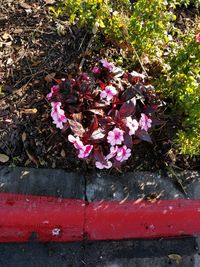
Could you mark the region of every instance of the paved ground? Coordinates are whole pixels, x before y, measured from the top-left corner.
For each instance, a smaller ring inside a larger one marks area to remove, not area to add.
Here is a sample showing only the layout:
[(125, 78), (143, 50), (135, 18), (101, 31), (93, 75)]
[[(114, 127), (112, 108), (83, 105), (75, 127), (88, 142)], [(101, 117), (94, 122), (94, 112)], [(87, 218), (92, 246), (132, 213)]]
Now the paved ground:
[[(148, 240), (109, 241), (67, 243), (69, 244), (50, 243), (40, 244), (42, 243), (32, 242), (24, 244), (0, 244), (0, 267), (41, 267), (45, 266), (54, 267), (85, 267), (83, 266), (94, 267), (168, 267), (182, 266), (184, 267), (200, 267), (199, 250), (200, 242), (198, 237), (191, 237), (189, 238)], [(49, 170), (0, 167), (0, 191), (18, 193), (40, 195), (47, 195), (59, 197), (65, 197), (85, 199), (92, 201), (104, 199), (117, 200), (144, 198), (158, 196), (163, 199), (186, 198), (200, 198), (200, 175), (196, 172), (181, 173), (177, 177), (193, 181), (183, 191), (179, 186), (175, 186), (173, 177), (145, 172), (141, 173), (131, 173), (117, 177), (107, 176), (99, 174), (93, 174), (85, 180), (82, 174), (67, 173), (63, 170)]]

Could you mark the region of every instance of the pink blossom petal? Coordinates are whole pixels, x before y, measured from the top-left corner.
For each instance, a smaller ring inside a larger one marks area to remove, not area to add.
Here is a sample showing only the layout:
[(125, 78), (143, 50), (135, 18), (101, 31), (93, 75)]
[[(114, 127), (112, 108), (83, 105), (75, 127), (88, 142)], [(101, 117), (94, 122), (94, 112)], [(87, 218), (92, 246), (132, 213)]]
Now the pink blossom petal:
[(106, 164), (102, 164), (102, 163), (97, 161), (95, 164), (95, 166), (99, 169), (104, 169), (104, 168), (108, 169), (112, 167), (112, 162), (110, 161), (106, 161)]
[(119, 148), (118, 149), (116, 159), (121, 162), (127, 160), (131, 155), (131, 149), (127, 148), (125, 145)]
[(113, 67), (114, 69), (114, 64), (113, 63), (109, 63), (106, 59), (103, 59), (99, 61), (102, 63), (103, 67), (107, 68), (109, 71), (112, 71)]
[(139, 126), (139, 124), (136, 119), (132, 119), (131, 117), (127, 117), (126, 120), (126, 126), (129, 128), (130, 132), (129, 130), (129, 135), (134, 135), (137, 130)]
[(124, 135), (124, 131), (118, 128), (114, 128), (114, 130), (113, 131), (109, 131), (108, 134), (107, 139), (108, 143), (112, 144), (111, 145), (111, 146), (120, 145), (121, 145), (124, 140), (123, 133)]
[(96, 74), (100, 74), (100, 68), (96, 66), (94, 66), (94, 69), (93, 67), (92, 72)]
[(139, 125), (142, 130), (148, 131), (149, 127), (150, 129), (152, 125), (152, 121), (148, 116), (143, 113), (142, 112), (141, 117), (139, 121)]
[(106, 157), (107, 161), (108, 160), (116, 156), (118, 150), (118, 146), (113, 147), (115, 146), (111, 146), (110, 151), (110, 152)]

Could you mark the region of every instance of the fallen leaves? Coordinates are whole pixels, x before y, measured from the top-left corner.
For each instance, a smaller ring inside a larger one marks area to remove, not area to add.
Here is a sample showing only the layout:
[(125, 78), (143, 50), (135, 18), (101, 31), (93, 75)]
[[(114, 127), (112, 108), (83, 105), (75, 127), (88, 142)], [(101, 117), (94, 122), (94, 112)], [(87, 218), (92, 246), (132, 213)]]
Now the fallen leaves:
[(25, 109), (21, 111), (21, 113), (28, 114), (36, 114), (37, 113), (37, 109), (35, 108), (31, 108), (33, 109)]
[(46, 75), (44, 79), (46, 80), (44, 81), (47, 81), (49, 83), (53, 82), (52, 81), (55, 77), (56, 73), (51, 73), (47, 75)]
[(0, 154), (0, 161), (1, 163), (5, 163), (9, 161), (9, 157), (8, 156), (4, 154)]
[(53, 0), (45, 0), (46, 5), (50, 5), (55, 3), (57, 1)]
[(171, 260), (176, 262), (176, 264), (180, 264), (182, 261), (182, 257), (178, 254), (172, 254), (168, 255), (168, 258)]

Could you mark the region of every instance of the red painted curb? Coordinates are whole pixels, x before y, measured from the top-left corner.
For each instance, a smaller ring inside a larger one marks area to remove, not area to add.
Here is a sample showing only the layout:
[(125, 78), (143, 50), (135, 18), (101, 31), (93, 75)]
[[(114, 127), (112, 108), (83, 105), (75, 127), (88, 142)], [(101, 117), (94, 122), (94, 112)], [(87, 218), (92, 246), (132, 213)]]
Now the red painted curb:
[(82, 200), (32, 196), (28, 195), (19, 195), (7, 193), (0, 193), (0, 242), (27, 242), (35, 239), (39, 241), (53, 241), (60, 242), (79, 241), (86, 238), (89, 240), (116, 240), (138, 238), (148, 238), (165, 237), (200, 234), (200, 200), (186, 200), (182, 199), (176, 200), (161, 200), (154, 203), (140, 200), (119, 202), (115, 201), (106, 201), (91, 203), (89, 204)]
[(83, 238), (84, 215), (85, 209), (85, 202), (81, 200), (71, 199), (65, 199), (49, 197), (42, 197), (26, 195), (20, 195), (1, 193), (0, 196), (0, 242), (24, 242), (35, 239), (39, 241), (56, 241), (65, 242), (82, 240)]

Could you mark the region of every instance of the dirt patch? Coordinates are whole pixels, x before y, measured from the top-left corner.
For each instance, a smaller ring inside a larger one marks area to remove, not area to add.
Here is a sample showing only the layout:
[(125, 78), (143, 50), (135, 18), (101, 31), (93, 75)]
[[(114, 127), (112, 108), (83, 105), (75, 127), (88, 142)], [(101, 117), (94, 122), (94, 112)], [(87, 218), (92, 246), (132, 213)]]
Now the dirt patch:
[[(67, 136), (59, 130), (55, 128), (50, 117), (50, 106), (45, 97), (49, 90), (48, 75), (52, 75), (58, 78), (75, 71), (80, 63), (90, 39), (87, 30), (79, 29), (75, 27), (69, 28), (65, 25), (58, 22), (54, 22), (48, 13), (48, 6), (45, 1), (40, 0), (36, 1), (28, 1), (24, 2), (11, 0), (6, 1), (0, 0), (0, 84), (2, 92), (0, 96), (0, 152), (9, 156), (10, 160), (8, 164), (21, 166), (40, 167), (65, 168), (71, 170), (86, 168), (86, 164), (78, 159), (71, 145), (65, 140)], [(164, 117), (165, 122), (163, 126), (156, 129), (152, 135), (153, 144), (142, 143), (135, 146), (132, 158), (124, 169), (124, 171), (142, 170), (152, 170), (165, 168), (168, 166), (174, 166), (179, 169), (198, 169), (200, 164), (198, 156), (191, 159), (181, 156), (177, 152), (176, 147), (172, 141), (176, 134), (177, 130), (180, 125), (180, 121), (178, 117), (173, 117), (169, 114)]]

